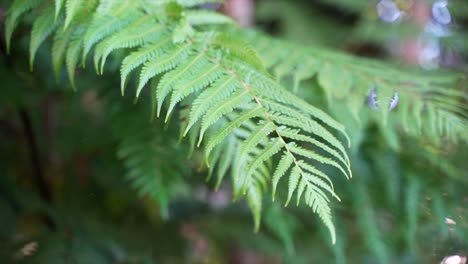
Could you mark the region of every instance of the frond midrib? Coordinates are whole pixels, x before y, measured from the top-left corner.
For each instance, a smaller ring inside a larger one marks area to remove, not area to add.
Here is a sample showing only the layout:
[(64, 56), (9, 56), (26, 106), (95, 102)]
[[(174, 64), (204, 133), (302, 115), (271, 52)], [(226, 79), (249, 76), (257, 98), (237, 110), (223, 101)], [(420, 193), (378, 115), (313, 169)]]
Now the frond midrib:
[[(312, 185), (308, 180), (306, 174), (303, 170), (299, 164), (299, 161), (289, 148), (288, 144), (282, 136), (279, 130), (279, 128), (276, 124), (272, 119), (270, 114), (267, 109), (263, 104), (261, 100), (254, 92), (252, 88), (250, 88), (249, 84), (240, 78), (235, 71), (222, 63), (218, 58), (210, 56), (206, 51), (202, 51), (208, 58), (212, 59), (218, 63), (228, 74), (236, 79), (246, 90), (254, 99), (259, 109), (263, 109), (264, 119), (271, 124), (275, 133), (289, 156), (293, 159), (294, 166), (297, 168), (300, 173), (302, 179), (306, 182), (308, 187), (312, 190), (314, 189)], [(338, 200), (340, 198), (336, 197)]]

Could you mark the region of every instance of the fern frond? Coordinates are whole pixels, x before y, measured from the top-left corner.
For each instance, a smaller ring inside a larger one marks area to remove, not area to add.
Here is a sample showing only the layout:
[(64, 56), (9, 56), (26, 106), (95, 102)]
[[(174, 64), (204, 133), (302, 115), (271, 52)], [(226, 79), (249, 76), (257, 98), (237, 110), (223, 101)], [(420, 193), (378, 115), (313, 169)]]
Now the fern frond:
[[(84, 18), (87, 18), (92, 11), (96, 8), (98, 1), (96, 0), (66, 0), (65, 5), (65, 15), (64, 28), (65, 30), (71, 25), (72, 21), (76, 21), (76, 24)], [(54, 14), (57, 16), (57, 13)]]
[(270, 135), (274, 130), (275, 128), (274, 124), (270, 122), (260, 122), (253, 130), (248, 137), (244, 140), (240, 149), (240, 155), (244, 156), (250, 154), (248, 153), (254, 152), (257, 146), (260, 145), (264, 146), (269, 142), (265, 142), (266, 136)]
[[(184, 158), (179, 155), (181, 146), (176, 144), (163, 133), (159, 133), (162, 128), (161, 122), (148, 125), (143, 118), (135, 118), (135, 114), (141, 113), (145, 108), (141, 107), (136, 108), (128, 108), (119, 109), (112, 114), (114, 119), (112, 132), (114, 137), (119, 143), (117, 150), (117, 157), (122, 160), (124, 165), (127, 170), (126, 178), (135, 190), (137, 190), (139, 196), (148, 197), (156, 202), (159, 206), (162, 217), (166, 219), (170, 217), (169, 212), (169, 204), (175, 195), (172, 191), (173, 185), (181, 183), (181, 173), (183, 169), (180, 165)], [(162, 143), (168, 140), (172, 141), (172, 144), (166, 145)]]
[(347, 172), (345, 168), (333, 160), (334, 159), (327, 158), (310, 150), (307, 150), (302, 148), (298, 146), (294, 146), (289, 150), (294, 153), (303, 157), (319, 161), (321, 163), (327, 164), (335, 167), (338, 169), (345, 175), (349, 178), (352, 176)]
[(336, 230), (332, 220), (332, 212), (328, 205), (328, 201), (323, 196), (319, 195), (311, 190), (307, 191), (304, 196), (307, 203), (319, 217), (328, 229), (330, 233), (332, 244), (336, 244)]
[(256, 68), (266, 72), (262, 61), (256, 51), (246, 42), (238, 38), (235, 38), (223, 33), (219, 33), (212, 39), (211, 44), (225, 51), (228, 55), (236, 58), (251, 65)]
[(186, 96), (190, 94), (198, 91), (206, 87), (212, 83), (221, 76), (222, 76), (223, 72), (222, 68), (215, 64), (206, 63), (205, 65), (196, 65), (191, 67), (196, 68), (204, 73), (200, 75), (196, 75), (192, 74), (190, 82), (182, 82), (174, 86), (174, 91), (172, 94), (169, 107), (167, 111), (167, 116), (171, 113), (174, 108), (176, 104), (183, 100)]
[[(230, 169), (236, 198), (245, 195), (254, 216), (255, 230), (259, 228), (263, 197), (273, 176), (274, 193), (281, 178), (289, 177), (289, 201), (294, 193), (316, 212), (328, 228), (334, 242), (335, 236), (327, 194), (339, 198), (333, 191), (333, 186), (323, 168), (312, 165), (317, 162), (338, 169), (347, 177), (351, 177), (350, 165), (345, 148), (331, 130), (339, 132), (347, 138), (344, 127), (322, 111), (313, 107), (290, 93), (269, 75), (254, 49), (241, 40), (217, 32), (199, 33), (190, 26), (190, 15), (178, 14), (183, 8), (172, 3), (153, 12), (148, 10), (152, 5), (144, 7), (139, 4), (119, 6), (120, 1), (101, 1), (99, 6), (91, 4), (87, 5), (82, 1), (67, 1), (66, 6), (65, 22), (56, 19), (57, 27), (63, 29), (64, 37), (55, 37), (54, 52), (54, 64), (57, 72), (64, 55), (70, 81), (75, 88), (74, 73), (81, 55), (84, 64), (85, 56), (94, 49), (94, 64), (98, 73), (102, 75), (107, 57), (118, 49), (130, 49), (121, 64), (122, 93), (129, 76), (135, 69), (140, 68), (136, 93), (137, 98), (141, 96), (143, 88), (151, 81), (151, 93), (152, 108), (159, 115), (166, 101), (168, 101), (166, 121), (180, 103), (191, 107), (184, 110), (183, 135), (190, 133), (192, 139), (198, 136), (198, 145), (204, 143), (206, 160), (212, 171), (218, 171), (217, 186)], [(143, 177), (137, 167), (146, 165), (146, 158), (133, 160), (131, 164), (134, 177)], [(106, 16), (112, 21), (118, 18), (123, 19), (106, 29), (104, 25)], [(52, 7), (44, 11), (53, 22), (57, 10)], [(137, 150), (129, 147), (120, 154), (126, 157)], [(282, 160), (278, 166), (272, 163), (278, 156)], [(183, 1), (182, 6), (191, 6), (193, 2)], [(324, 154), (315, 152), (316, 147)]]
[(262, 205), (262, 201), (263, 193), (260, 186), (259, 187), (258, 182), (254, 182), (250, 181), (245, 183), (248, 187), (248, 190), (246, 195), (247, 199), (247, 201), (252, 211), (254, 218), (254, 230), (257, 232), (259, 229), (260, 225)]
[(64, 5), (65, 0), (55, 0), (54, 3), (55, 10), (54, 17), (56, 21), (58, 17), (61, 12), (62, 9)]
[(319, 72), (318, 79), (319, 84), (323, 87), (324, 92), (326, 93), (329, 104), (333, 101), (332, 97), (338, 98), (342, 98), (347, 95), (350, 91), (353, 84), (352, 77), (350, 73), (341, 67), (337, 67), (331, 64), (327, 63), (323, 63)]
[(297, 187), (298, 187), (301, 176), (301, 172), (297, 166), (292, 168), (289, 178), (288, 187), (288, 197), (286, 201), (286, 205), (288, 205)]
[[(317, 74), (318, 83), (322, 87), (331, 108), (335, 108), (331, 102), (340, 101), (348, 106), (351, 113), (359, 122), (359, 112), (366, 111), (371, 112), (370, 107), (363, 107), (371, 89), (375, 89), (379, 104), (377, 109), (380, 116), (376, 115), (375, 120), (382, 123), (385, 128), (388, 118), (398, 120), (397, 124), (401, 124), (407, 133), (418, 136), (425, 125), (434, 124), (435, 128), (426, 129), (424, 134), (433, 140), (438, 141), (442, 138), (466, 141), (467, 137), (465, 132), (468, 128), (468, 111), (464, 105), (468, 98), (465, 92), (451, 88), (456, 86), (457, 80), (463, 76), (459, 74), (429, 75), (425, 73), (403, 71), (385, 63), (361, 58), (357, 58), (332, 51), (327, 51), (322, 48), (304, 47), (272, 39), (257, 32), (234, 30), (235, 34), (244, 36), (260, 52), (260, 56), (267, 67), (280, 79), (286, 75), (294, 81), (293, 90), (296, 91), (300, 82), (311, 78)], [(390, 112), (390, 103), (396, 93), (399, 99), (395, 102), (396, 109), (394, 112)], [(418, 126), (408, 126), (412, 123)]]
[(51, 6), (41, 14), (34, 22), (31, 34), (30, 49), (30, 69), (32, 70), (33, 65), (36, 52), (39, 47), (43, 42), (52, 32), (57, 26), (60, 22), (56, 20), (53, 11), (55, 7)]
[(83, 38), (84, 43), (83, 60), (84, 61), (92, 46), (99, 41), (104, 38), (123, 28), (134, 21), (143, 14), (137, 10), (135, 10), (135, 1), (101, 1), (93, 18)]
[(66, 66), (69, 79), (73, 89), (76, 90), (76, 85), (74, 75), (75, 77), (75, 70), (79, 60), (79, 57), (82, 51), (82, 40), (79, 36), (84, 32), (85, 28), (83, 27), (78, 27), (74, 33), (67, 49), (65, 61), (66, 61)]
[(225, 99), (225, 101), (221, 101), (216, 104), (212, 105), (208, 110), (206, 114), (202, 119), (202, 125), (200, 133), (199, 145), (203, 139), (204, 134), (208, 128), (214, 124), (219, 120), (225, 115), (232, 112), (237, 106), (251, 102), (253, 99), (248, 93), (248, 91), (244, 91), (240, 90), (241, 91), (237, 91), (230, 96)]
[(77, 27), (74, 26), (70, 27), (66, 30), (62, 30), (63, 33), (59, 34), (55, 34), (52, 49), (52, 60), (54, 71), (56, 78), (57, 82), (59, 79), (59, 74), (63, 64), (65, 60), (65, 55), (67, 51), (68, 46), (76, 29), (76, 28)]
[[(222, 154), (220, 154), (220, 160), (216, 162), (216, 161), (212, 162), (213, 164), (217, 163), (217, 169), (216, 173), (217, 177), (216, 184), (216, 189), (217, 187), (218, 189), (221, 184), (223, 179), (228, 172), (229, 169), (231, 165), (231, 161), (234, 159), (236, 152), (237, 148), (236, 147), (237, 139), (233, 136), (232, 136), (225, 141), (226, 146), (220, 146), (219, 150), (223, 150)], [(211, 166), (212, 169), (215, 166)]]
[(230, 24), (235, 22), (230, 18), (226, 16), (216, 12), (204, 10), (186, 10), (185, 15), (189, 24), (195, 26), (209, 24), (207, 25), (224, 24)]
[(289, 153), (284, 153), (279, 163), (278, 164), (277, 168), (274, 173), (272, 179), (272, 199), (274, 202), (276, 195), (276, 191), (279, 180), (283, 177), (290, 168), (294, 162), (294, 158), (290, 155), (287, 154)]
[(205, 156), (208, 161), (210, 160), (210, 155), (213, 149), (226, 139), (225, 138), (234, 133), (234, 131), (247, 121), (254, 118), (261, 116), (263, 112), (260, 107), (255, 107), (257, 108), (252, 108), (244, 111), (240, 113), (232, 120), (224, 126), (218, 130), (218, 132), (208, 140), (205, 149)]
[(253, 174), (259, 169), (260, 169), (262, 165), (269, 160), (283, 148), (284, 148), (284, 144), (281, 140), (273, 138), (273, 142), (268, 144), (258, 153), (253, 153), (255, 154), (254, 158), (252, 158), (248, 165), (245, 173), (245, 177), (249, 177)]
[[(204, 114), (208, 111), (211, 104), (216, 103), (223, 100), (229, 96), (236, 88), (240, 84), (236, 78), (232, 76), (225, 75), (217, 80), (212, 86), (201, 93), (194, 101), (191, 109), (189, 123), (184, 133), (185, 134), (195, 123), (199, 121)], [(245, 120), (238, 122), (237, 126), (240, 126)]]
[(125, 85), (129, 74), (134, 70), (149, 60), (155, 57), (159, 56), (167, 49), (171, 47), (171, 39), (170, 34), (156, 43), (145, 46), (141, 48), (137, 51), (132, 53), (125, 58), (122, 63), (121, 70), (121, 91), (123, 95), (124, 93)]
[(104, 65), (109, 54), (116, 49), (137, 47), (156, 40), (165, 32), (165, 28), (160, 25), (155, 24), (155, 18), (148, 16), (143, 16), (118, 32), (102, 40), (95, 48), (94, 61), (96, 70), (102, 75), (103, 71)]
[(136, 95), (138, 97), (140, 92), (150, 79), (157, 75), (172, 69), (181, 63), (190, 55), (191, 51), (189, 48), (189, 44), (178, 44), (174, 45), (163, 54), (159, 57), (148, 61), (144, 64), (139, 77), (139, 82)]
[(20, 17), (25, 13), (35, 8), (41, 4), (45, 0), (18, 0), (13, 2), (13, 4), (9, 7), (5, 24), (5, 37), (6, 41), (7, 51), (9, 53), (11, 45), (11, 38), (14, 31), (18, 23)]

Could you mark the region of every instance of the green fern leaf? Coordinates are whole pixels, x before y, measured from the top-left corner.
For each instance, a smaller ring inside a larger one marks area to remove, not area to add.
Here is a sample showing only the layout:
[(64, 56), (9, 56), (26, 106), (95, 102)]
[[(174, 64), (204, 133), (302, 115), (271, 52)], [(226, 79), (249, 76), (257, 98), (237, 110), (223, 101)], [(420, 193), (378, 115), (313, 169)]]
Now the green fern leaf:
[(311, 78), (317, 73), (321, 66), (319, 62), (314, 59), (307, 59), (304, 63), (297, 67), (297, 69), (293, 74), (293, 82), (294, 80), (293, 90), (295, 93), (298, 91), (299, 83), (304, 80), (310, 79)]
[[(318, 130), (318, 133), (313, 133), (322, 136), (325, 138), (332, 140), (327, 142), (332, 142), (334, 141), (339, 142), (337, 139), (332, 139), (335, 137), (324, 129), (319, 126), (318, 124), (314, 127), (298, 120), (278, 115), (272, 115), (272, 120), (280, 124), (295, 128), (301, 129), (305, 131), (311, 131)], [(335, 164), (332, 166), (337, 166), (344, 174), (347, 178), (351, 178), (352, 176), (348, 163), (345, 163), (345, 170), (343, 166), (329, 159), (323, 158), (323, 161), (320, 155), (316, 157), (319, 158), (325, 163), (330, 162)], [(337, 145), (333, 144), (333, 146), (341, 146)]]
[[(129, 74), (135, 69), (142, 65), (149, 60), (160, 55), (167, 49), (173, 46), (171, 44), (171, 39), (170, 34), (156, 43), (142, 47), (137, 51), (133, 52), (124, 59), (122, 63), (121, 70), (121, 91), (123, 95), (125, 90), (125, 85)], [(156, 95), (156, 93), (153, 94)]]
[(55, 9), (54, 18), (56, 21), (59, 16), (59, 14), (60, 14), (64, 4), (64, 0), (55, 0), (54, 3)]
[(252, 160), (247, 168), (246, 173), (246, 177), (250, 177), (261, 165), (272, 157), (276, 154), (284, 147), (284, 144), (281, 140), (273, 138), (274, 142), (269, 144), (254, 158)]
[(56, 78), (57, 82), (59, 80), (59, 76), (61, 68), (65, 60), (65, 55), (70, 41), (71, 41), (73, 34), (77, 27), (73, 26), (71, 27), (70, 27), (66, 30), (60, 30), (59, 28), (58, 32), (62, 32), (63, 33), (55, 34), (52, 49), (52, 59), (54, 71)]
[(323, 143), (317, 140), (316, 140), (309, 136), (299, 134), (299, 130), (283, 129), (280, 132), (281, 136), (285, 138), (288, 138), (292, 140), (310, 143), (318, 147), (323, 150), (334, 158), (335, 158), (343, 163), (346, 167), (348, 172), (350, 171), (350, 162), (346, 155), (344, 156), (334, 149)]
[(233, 111), (237, 106), (241, 105), (246, 104), (252, 101), (254, 99), (247, 93), (249, 92), (240, 90), (229, 97), (225, 101), (212, 105), (208, 111), (208, 113), (204, 116), (202, 120), (202, 124), (200, 133), (199, 144), (200, 144), (203, 138), (205, 132), (209, 127), (215, 123), (224, 115)]
[(145, 63), (142, 69), (140, 74), (138, 88), (137, 87), (136, 97), (138, 97), (141, 91), (150, 79), (157, 75), (172, 69), (185, 60), (189, 56), (192, 51), (187, 48), (191, 44), (185, 43), (187, 44), (181, 44), (175, 45), (170, 49), (168, 50), (158, 58), (151, 59)]
[[(227, 145), (224, 149), (223, 147), (223, 152), (220, 156), (220, 162), (219, 160), (217, 167), (218, 165), (217, 174), (216, 172), (217, 178), (215, 188), (218, 189), (221, 184), (223, 179), (227, 173), (230, 166), (235, 156), (236, 150), (236, 146), (237, 140), (233, 137), (229, 138), (231, 139), (227, 139)], [(213, 160), (212, 164), (216, 163)]]
[(241, 156), (245, 156), (252, 152), (254, 152), (256, 148), (260, 145), (264, 145), (266, 144), (265, 140), (267, 139), (269, 134), (270, 134), (275, 130), (276, 126), (271, 122), (260, 122), (260, 124), (251, 132), (249, 137), (244, 140), (240, 149), (240, 154)]
[(322, 163), (330, 165), (338, 169), (345, 175), (349, 178), (350, 176), (342, 166), (333, 160), (322, 156), (310, 150), (307, 150), (297, 146), (295, 146), (290, 148), (291, 152), (313, 160), (316, 160)]
[[(338, 195), (337, 195), (333, 189), (333, 185), (330, 184), (325, 182), (320, 178), (314, 175), (306, 173), (302, 174), (305, 176), (303, 180), (307, 182), (309, 185), (311, 182), (314, 186), (314, 188), (317, 192), (318, 188), (315, 187), (320, 187), (325, 190), (336, 199), (339, 201), (341, 201), (341, 200)], [(326, 197), (326, 195), (322, 195), (325, 197)]]
[(251, 119), (263, 115), (263, 110), (259, 107), (255, 107), (257, 108), (252, 108), (244, 111), (238, 114), (236, 118), (232, 120), (223, 127), (216, 132), (213, 136), (211, 136), (205, 148), (205, 156), (208, 161), (209, 157), (213, 149), (225, 139), (228, 135), (232, 134), (234, 130), (241, 126), (242, 124)]
[(261, 220), (262, 198), (262, 194), (261, 190), (259, 186), (255, 184), (250, 184), (248, 189), (247, 200), (253, 214), (254, 220), (254, 232), (258, 232), (260, 225)]
[(74, 18), (79, 14), (79, 10), (84, 6), (86, 1), (89, 1), (87, 0), (66, 0), (65, 7), (66, 13), (64, 25), (64, 27), (65, 31), (70, 25)]
[[(189, 60), (191, 66), (182, 65), (178, 68), (184, 70), (175, 72), (178, 74), (171, 76), (173, 81), (176, 76), (182, 79), (191, 79), (187, 82), (180, 81), (176, 82), (172, 87), (174, 88), (171, 98), (170, 103), (168, 110), (168, 115), (172, 111), (175, 105), (183, 99), (190, 94), (198, 91), (208, 86), (224, 74), (224, 70), (217, 64), (213, 61), (202, 59), (206, 56), (201, 55), (201, 59), (197, 64), (197, 58), (193, 61)], [(168, 91), (162, 87), (161, 101), (160, 104), (162, 104), (165, 96), (164, 95)], [(191, 68), (197, 70), (191, 70), (187, 71), (185, 70)]]
[(188, 125), (184, 133), (185, 134), (195, 123), (199, 121), (202, 116), (207, 112), (211, 104), (216, 103), (228, 97), (240, 84), (237, 79), (233, 76), (226, 75), (221, 77), (213, 83), (212, 87), (209, 88), (202, 92), (193, 102), (190, 114), (190, 120)]
[[(69, 46), (66, 53), (66, 66), (69, 79), (70, 82), (72, 86), (73, 90), (77, 91), (75, 79), (75, 74), (76, 66), (78, 65), (80, 54), (82, 51), (82, 39), (76, 36), (80, 34), (78, 34), (73, 37), (73, 39), (69, 44)], [(80, 32), (84, 32), (84, 28), (83, 27), (78, 29), (75, 33)]]
[(327, 175), (313, 166), (307, 163), (302, 160), (301, 160), (297, 162), (299, 166), (303, 169), (304, 172), (307, 172), (313, 175), (315, 175), (319, 177), (321, 177), (321, 179), (327, 181), (327, 185), (329, 185), (333, 190), (333, 183)]
[(278, 164), (272, 178), (272, 199), (274, 202), (276, 195), (276, 191), (279, 180), (283, 177), (291, 166), (293, 164), (294, 160), (293, 156), (292, 156), (287, 153), (285, 153)]
[(32, 9), (33, 9), (40, 5), (44, 0), (15, 0), (8, 10), (7, 17), (5, 23), (5, 36), (7, 49), (7, 53), (11, 52), (10, 51), (11, 43), (11, 38), (14, 31), (18, 23), (19, 18), (25, 13)]
[(348, 94), (352, 86), (353, 81), (351, 76), (349, 72), (345, 70), (340, 67), (334, 67), (331, 64), (325, 63), (321, 68), (318, 79), (319, 82), (327, 96), (327, 97), (329, 103), (333, 102), (332, 97), (341, 98)]
[(104, 65), (109, 54), (116, 49), (126, 48), (130, 48), (143, 45), (159, 39), (165, 32), (165, 28), (160, 25), (155, 23), (155, 19), (149, 16), (145, 16), (140, 18), (118, 32), (102, 40), (95, 48), (94, 61), (96, 71), (102, 75), (104, 66)]
[[(346, 139), (348, 143), (348, 147), (351, 148), (351, 141), (346, 132), (344, 125), (335, 120), (323, 111), (309, 104), (304, 101), (299, 99), (300, 100), (296, 100), (295, 105), (311, 117), (315, 118), (320, 121), (327, 126), (332, 128), (336, 130), (342, 134)], [(345, 155), (347, 155), (345, 150), (343, 146), (333, 139), (327, 137), (327, 139), (324, 138), (326, 141), (331, 140), (330, 142)], [(325, 137), (323, 129), (319, 129), (318, 135), (322, 135)]]
[[(274, 196), (281, 177), (289, 177), (289, 188), (288, 204), (296, 191), (298, 200), (302, 198), (323, 221), (335, 240), (327, 194), (337, 198), (330, 180), (325, 173), (310, 164), (315, 161), (337, 168), (347, 177), (352, 177), (345, 148), (330, 129), (340, 132), (348, 139), (343, 126), (322, 111), (313, 107), (285, 90), (265, 69), (264, 64), (252, 47), (239, 38), (214, 32), (198, 34), (190, 23), (191, 11), (184, 14), (181, 6), (166, 2), (145, 6), (128, 4), (128, 8), (119, 5), (119, 1), (101, 1), (97, 7), (94, 2), (67, 1), (65, 22), (62, 26), (64, 38), (56, 36), (53, 50), (54, 66), (58, 73), (64, 55), (70, 81), (75, 88), (74, 74), (81, 54), (82, 63), (94, 45), (94, 64), (98, 73), (102, 74), (107, 57), (118, 49), (137, 48), (124, 56), (121, 67), (122, 93), (129, 75), (137, 68), (141, 68), (136, 93), (137, 99), (145, 85), (151, 81), (151, 101), (152, 115), (157, 112), (158, 117), (164, 103), (169, 96), (166, 121), (172, 115), (177, 105), (182, 105), (180, 116), (182, 136), (190, 132), (191, 143), (198, 136), (198, 145), (205, 142), (205, 157), (210, 169), (210, 174), (216, 170), (218, 174), (217, 187), (230, 169), (235, 198), (245, 195), (254, 215), (255, 229), (259, 228), (263, 195), (272, 180)], [(280, 59), (267, 60), (267, 66), (274, 61), (283, 62), (276, 67), (275, 73), (281, 77), (303, 66), (298, 60), (302, 57), (294, 52), (279, 50), (279, 57), (294, 55), (293, 62), (284, 62)], [(157, 185), (146, 186), (136, 166), (147, 166), (146, 159), (135, 157), (128, 161), (133, 167), (131, 175), (135, 177), (134, 183), (144, 194)], [(295, 74), (298, 81), (309, 76), (303, 71)], [(135, 149), (125, 148), (120, 153), (125, 157), (125, 153), (131, 156)], [(271, 164), (276, 156), (283, 156), (278, 166)], [(207, 23), (212, 24), (217, 21), (198, 21), (194, 19), (193, 24)], [(323, 151), (326, 156), (313, 152), (313, 147)], [(47, 11), (51, 16), (56, 13), (51, 9)], [(155, 6), (164, 7), (152, 11)], [(109, 22), (105, 21), (106, 16), (111, 18)], [(123, 18), (116, 22), (114, 18)]]
[(166, 98), (173, 90), (177, 84), (181, 80), (185, 80), (191, 77), (193, 71), (192, 67), (195, 66), (199, 67), (201, 66), (205, 66), (209, 63), (203, 54), (195, 55), (196, 54), (191, 54), (182, 65), (164, 75), (161, 80), (156, 90), (157, 106), (157, 116), (159, 117), (162, 106)]
[(330, 207), (328, 206), (328, 202), (321, 196), (317, 196), (310, 192), (308, 192), (305, 196), (309, 195), (307, 201), (308, 199), (308, 205), (312, 207), (314, 212), (317, 213), (320, 218), (327, 228), (330, 234), (331, 238), (332, 244), (336, 244), (336, 230), (334, 225), (332, 221), (332, 215)]
[(285, 204), (286, 207), (289, 203), (293, 195), (293, 194), (297, 187), (299, 183), (299, 181), (301, 177), (301, 173), (298, 167), (296, 165), (292, 170), (289, 177), (288, 190), (288, 197)]
[[(281, 63), (275, 66), (272, 70), (276, 77), (280, 80), (285, 76), (290, 74), (290, 73), (295, 71), (295, 70), (298, 65), (297, 60), (301, 58), (298, 57), (302, 57), (302, 54), (298, 53), (294, 53), (290, 59), (291, 60), (284, 61)], [(313, 70), (311, 74), (314, 74)]]
[(219, 13), (205, 10), (186, 10), (185, 15), (189, 24), (194, 26), (208, 24), (208, 25), (221, 24), (230, 24), (235, 22), (230, 18), (226, 16)]
[(235, 38), (229, 35), (218, 33), (214, 39), (213, 37), (211, 44), (222, 49), (223, 49), (230, 55), (252, 65), (255, 68), (262, 71), (267, 72), (264, 67), (262, 60), (259, 57), (257, 53), (249, 44), (238, 38)]
[(33, 68), (35, 55), (39, 47), (48, 36), (54, 31), (58, 24), (54, 17), (54, 13), (52, 12), (54, 7), (51, 6), (41, 14), (35, 21), (33, 25), (31, 36), (30, 47), (30, 69), (32, 70)]
[(193, 28), (189, 23), (185, 17), (183, 17), (180, 21), (178, 25), (174, 28), (172, 35), (173, 35), (173, 42), (176, 43), (180, 43), (186, 41), (194, 36), (195, 32)]
[(307, 180), (303, 179), (301, 179), (299, 185), (297, 186), (296, 195), (296, 206), (299, 206), (300, 202), (301, 199), (304, 192), (305, 191), (308, 184)]
[(135, 9), (136, 6), (134, 1), (112, 1), (109, 3), (106, 1), (102, 1), (84, 36), (84, 43), (83, 62), (87, 55), (95, 43), (125, 27), (140, 17), (143, 14)]
[[(398, 130), (394, 128), (402, 124), (408, 134), (417, 136), (421, 135), (421, 129), (425, 129), (424, 136), (436, 142), (445, 137), (454, 141), (467, 138), (463, 132), (467, 127), (466, 111), (460, 103), (460, 99), (467, 96), (462, 93), (451, 88), (461, 76), (457, 74), (449, 74), (439, 75), (401, 70), (394, 66), (382, 62), (359, 58), (333, 51), (328, 51), (322, 48), (304, 47), (272, 39), (257, 32), (234, 29), (235, 35), (241, 35), (255, 46), (266, 66), (280, 77), (284, 75), (292, 76), (295, 91), (300, 81), (313, 77), (319, 67), (320, 68), (318, 80), (324, 90), (329, 103), (336, 100), (344, 101), (353, 115), (358, 121), (361, 112), (370, 111), (369, 108), (362, 107), (365, 99), (369, 94), (370, 84), (378, 90), (377, 99), (381, 106), (376, 110), (381, 114), (381, 118), (374, 115), (367, 122), (373, 121), (382, 122), (385, 127), (387, 118), (394, 119), (392, 128), (385, 128), (386, 138), (392, 146), (396, 146)], [(398, 116), (390, 112), (389, 101), (393, 99), (395, 92), (399, 95), (400, 103), (396, 102), (397, 106)], [(435, 124), (434, 128), (426, 130), (422, 124)], [(333, 110), (341, 107), (329, 105)], [(443, 100), (443, 104), (435, 103)], [(450, 129), (443, 128), (450, 125)], [(430, 109), (428, 113), (425, 109)]]
[[(135, 114), (139, 114), (143, 112), (144, 108), (139, 106), (131, 106), (127, 108), (120, 109), (113, 113), (113, 127), (112, 132), (119, 143), (117, 147), (117, 157), (122, 160), (127, 170), (126, 178), (141, 197), (148, 197), (155, 201), (159, 207), (163, 219), (169, 218), (169, 205), (174, 195), (172, 191), (172, 185), (176, 183), (179, 188), (181, 183), (178, 175), (181, 175), (181, 167), (177, 165), (184, 160), (179, 154), (181, 149), (173, 143), (173, 139), (169, 138), (161, 133), (155, 133), (162, 128), (161, 123), (149, 125), (141, 118), (135, 118)], [(168, 140), (172, 143), (165, 148), (161, 148), (162, 142), (167, 142)], [(169, 160), (154, 157), (166, 156)]]

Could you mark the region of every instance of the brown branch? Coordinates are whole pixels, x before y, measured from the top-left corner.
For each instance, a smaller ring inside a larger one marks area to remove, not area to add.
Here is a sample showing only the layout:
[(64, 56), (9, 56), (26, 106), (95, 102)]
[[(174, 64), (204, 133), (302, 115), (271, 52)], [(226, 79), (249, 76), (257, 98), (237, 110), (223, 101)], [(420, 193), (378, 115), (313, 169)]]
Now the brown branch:
[[(38, 188), (39, 194), (43, 201), (48, 204), (52, 204), (52, 198), (50, 190), (45, 179), (41, 162), (39, 152), (32, 125), (30, 117), (28, 113), (25, 108), (20, 108), (19, 111), (20, 118), (23, 126), (24, 134), (26, 138), (33, 170), (33, 174), (36, 185)], [(44, 218), (47, 225), (50, 229), (54, 229), (55, 225), (50, 217), (45, 213)]]

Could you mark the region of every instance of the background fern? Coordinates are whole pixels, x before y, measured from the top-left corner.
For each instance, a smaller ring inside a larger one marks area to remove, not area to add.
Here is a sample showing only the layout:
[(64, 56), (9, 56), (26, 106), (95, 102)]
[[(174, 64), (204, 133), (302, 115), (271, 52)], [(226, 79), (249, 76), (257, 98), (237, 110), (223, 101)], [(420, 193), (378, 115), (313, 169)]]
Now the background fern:
[[(98, 190), (107, 189), (99, 195), (102, 205), (84, 202), (88, 208), (105, 207), (107, 211), (95, 219), (121, 219), (136, 207), (134, 215), (145, 214), (138, 223), (142, 229), (156, 226), (156, 232), (171, 234), (182, 232), (182, 237), (190, 243), (209, 243), (212, 251), (203, 253), (216, 264), (229, 249), (228, 239), (267, 255), (281, 256), (285, 262), (304, 262), (330, 260), (327, 253), (334, 254), (337, 263), (371, 261), (387, 262), (422, 259), (428, 242), (440, 237), (463, 245), (466, 226), (463, 208), (456, 196), (466, 183), (464, 175), (463, 147), (467, 140), (467, 100), (463, 74), (439, 71), (430, 73), (349, 55), (318, 46), (308, 47), (277, 39), (255, 30), (238, 28), (228, 16), (200, 8), (211, 1), (44, 1), (14, 1), (10, 6), (5, 24), (6, 48), (15, 59), (25, 53), (20, 38), (27, 30), (13, 31), (19, 26), (32, 25), (29, 46), (31, 74), (17, 74), (23, 66), (21, 58), (5, 65), (2, 71), (12, 83), (21, 83), (27, 88), (6, 90), (5, 94), (19, 100), (1, 112), (5, 117), (13, 108), (28, 109), (58, 105), (64, 109), (76, 98), (74, 110), (61, 112), (61, 118), (71, 120), (62, 130), (80, 133), (86, 128), (94, 140), (76, 148), (80, 141), (68, 146), (52, 145), (46, 153), (51, 165), (49, 177), (59, 179), (51, 183), (53, 199), (26, 211), (41, 212), (37, 220), (52, 224), (51, 230), (60, 234), (77, 220), (61, 220), (61, 215), (74, 215), (54, 203), (65, 201), (64, 205), (79, 198), (79, 191), (69, 193), (74, 183), (60, 177), (65, 171), (75, 173), (71, 164), (78, 159), (79, 167), (92, 168), (91, 173), (108, 175), (91, 180)], [(142, 247), (135, 251), (125, 249), (137, 233), (124, 238), (125, 243), (110, 249), (108, 240), (84, 250), (73, 243), (63, 249), (71, 259), (130, 259), (133, 254), (149, 259), (150, 248)], [(242, 203), (230, 205), (220, 210), (209, 198), (217, 194), (199, 186), (203, 179), (212, 179), (213, 188), (237, 200), (244, 197), (254, 217), (254, 229), (260, 232), (255, 236), (244, 224), (246, 211)], [(65, 74), (78, 93), (72, 94), (59, 89), (52, 79), (63, 80)], [(316, 212), (335, 245), (328, 248), (324, 228), (315, 228), (310, 208)], [(337, 1), (338, 10), (359, 13), (359, 2)], [(128, 182), (143, 198), (119, 195)], [(19, 194), (2, 187), (4, 201), (18, 200)], [(16, 174), (13, 164), (3, 185), (14, 185)], [(288, 10), (303, 10), (301, 1), (281, 4)], [(88, 172), (78, 171), (78, 182), (91, 185)], [(8, 201), (3, 206), (10, 223), (16, 218)], [(56, 151), (69, 154), (54, 166), (53, 158)], [(295, 13), (282, 12), (282, 22), (298, 18)], [(79, 112), (87, 112), (90, 125), (83, 127)], [(45, 250), (35, 256), (38, 262), (51, 257)], [(312, 246), (325, 254), (311, 256), (307, 249)], [(98, 224), (85, 221), (81, 230), (90, 230)], [(85, 232), (71, 241), (94, 239)], [(458, 222), (454, 228), (443, 223), (447, 217)], [(54, 249), (54, 239), (37, 240)], [(50, 94), (65, 94), (67, 99), (50, 99)], [(272, 10), (259, 15), (260, 19), (271, 19)], [(183, 246), (178, 241), (172, 241), (174, 253)], [(437, 249), (436, 257), (451, 253), (444, 249)], [(395, 109), (388, 109), (395, 96), (399, 97)], [(322, 42), (332, 46), (338, 35)], [(31, 93), (39, 83), (44, 87), (43, 91)], [(16, 255), (5, 252), (9, 259), (19, 260)], [(284, 209), (278, 203), (298, 205)], [(92, 156), (110, 157), (94, 162)], [(350, 240), (357, 235), (363, 244)], [(370, 102), (374, 92), (379, 102)], [(353, 174), (360, 178), (347, 182)], [(343, 202), (330, 202), (330, 196)], [(126, 177), (115, 178), (127, 170)], [(101, 77), (94, 77), (93, 68)], [(438, 235), (427, 239), (429, 233)]]

